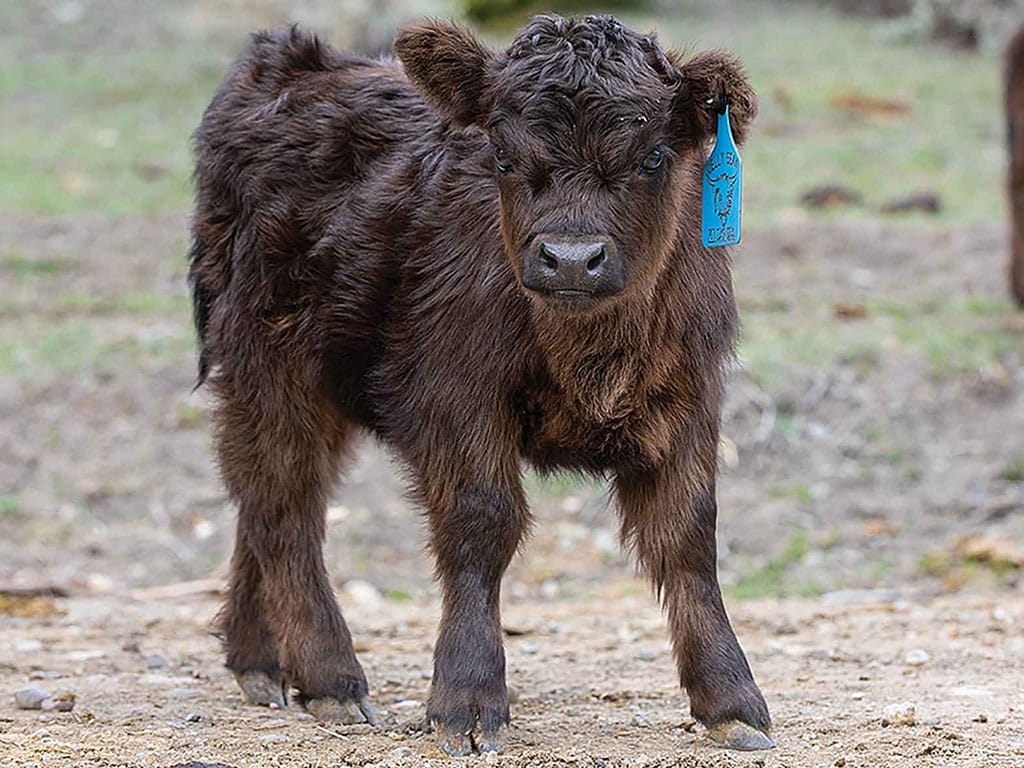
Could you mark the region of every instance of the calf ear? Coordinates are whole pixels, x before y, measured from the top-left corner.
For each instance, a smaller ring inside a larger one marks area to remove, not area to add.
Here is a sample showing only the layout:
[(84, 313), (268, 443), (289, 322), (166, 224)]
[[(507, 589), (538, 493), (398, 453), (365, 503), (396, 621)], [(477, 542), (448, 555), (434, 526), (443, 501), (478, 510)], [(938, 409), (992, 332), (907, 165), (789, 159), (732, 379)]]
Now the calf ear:
[(757, 113), (757, 98), (750, 85), (741, 62), (735, 55), (721, 51), (708, 51), (697, 55), (688, 61), (676, 66), (682, 78), (673, 109), (677, 133), (681, 140), (701, 144), (717, 131), (717, 116), (728, 102), (730, 113), (730, 123), (735, 141), (741, 145), (746, 138), (750, 124)]
[(438, 20), (428, 20), (403, 28), (397, 35), (394, 48), (410, 79), (432, 105), (461, 127), (481, 122), (489, 111), (485, 98), (490, 67), (496, 56), (466, 28)]

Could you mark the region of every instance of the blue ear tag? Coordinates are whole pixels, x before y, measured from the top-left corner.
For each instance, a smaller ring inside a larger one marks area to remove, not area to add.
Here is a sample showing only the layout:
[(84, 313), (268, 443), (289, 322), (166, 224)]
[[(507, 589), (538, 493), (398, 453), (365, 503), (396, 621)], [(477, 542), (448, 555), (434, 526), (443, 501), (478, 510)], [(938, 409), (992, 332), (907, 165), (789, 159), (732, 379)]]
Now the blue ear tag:
[(702, 201), (702, 240), (705, 247), (727, 246), (739, 243), (741, 238), (742, 162), (733, 138), (729, 121), (729, 109), (728, 104), (718, 118), (716, 143), (704, 167)]

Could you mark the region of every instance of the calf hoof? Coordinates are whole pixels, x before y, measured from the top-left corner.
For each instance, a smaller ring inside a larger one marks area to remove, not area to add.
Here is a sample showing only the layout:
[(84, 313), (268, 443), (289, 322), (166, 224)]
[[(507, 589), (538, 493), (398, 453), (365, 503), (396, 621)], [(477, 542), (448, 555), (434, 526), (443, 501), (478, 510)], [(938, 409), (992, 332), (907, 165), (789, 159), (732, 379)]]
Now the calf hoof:
[(275, 677), (263, 671), (235, 672), (236, 680), (249, 703), (274, 708), (284, 708), (286, 704), (286, 689), (287, 685), (282, 677)]
[(357, 701), (349, 699), (339, 699), (331, 697), (312, 698), (305, 701), (304, 706), (307, 712), (319, 720), (337, 722), (344, 724), (358, 724), (365, 723), (373, 726), (377, 725), (376, 717), (368, 698), (364, 696)]
[(478, 736), (473, 733), (460, 733), (456, 731), (447, 730), (441, 725), (436, 725), (438, 748), (453, 757), (464, 757), (474, 753), (482, 754), (503, 752), (504, 746), (504, 734), (500, 731), (483, 732)]
[(748, 751), (765, 750), (774, 748), (775, 744), (768, 734), (736, 719), (713, 726), (708, 729), (708, 734), (711, 740), (725, 748), (742, 751)]

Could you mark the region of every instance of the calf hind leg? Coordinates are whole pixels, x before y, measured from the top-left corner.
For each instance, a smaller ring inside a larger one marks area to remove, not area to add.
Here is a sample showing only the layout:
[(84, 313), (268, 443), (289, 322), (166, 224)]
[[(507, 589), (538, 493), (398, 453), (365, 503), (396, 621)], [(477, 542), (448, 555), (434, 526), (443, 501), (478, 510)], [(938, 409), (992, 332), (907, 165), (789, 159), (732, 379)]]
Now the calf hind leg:
[(249, 546), (243, 525), (239, 524), (231, 567), (227, 599), (217, 619), (227, 654), (226, 666), (235, 673), (236, 678), (246, 697), (253, 704), (282, 707), (286, 704), (287, 682), (281, 667), (276, 643), (266, 619), (264, 606), (260, 594), (261, 571), (254, 555)]
[[(271, 367), (262, 366), (263, 389), (238, 392), (223, 378), (216, 383), (220, 402), (215, 414), (221, 470), (229, 491), (239, 507), (238, 530), (228, 597), (221, 615), (228, 663), (250, 701), (263, 704), (284, 704), (283, 691), (289, 684), (297, 689), (297, 700), (317, 717), (355, 722), (374, 720), (368, 703), (366, 677), (355, 655), (350, 634), (332, 592), (322, 554), (327, 494), (334, 480), (351, 428), (314, 387), (299, 390), (295, 370), (275, 380), (281, 385), (275, 390)], [(278, 395), (266, 403), (263, 398), (268, 391)]]

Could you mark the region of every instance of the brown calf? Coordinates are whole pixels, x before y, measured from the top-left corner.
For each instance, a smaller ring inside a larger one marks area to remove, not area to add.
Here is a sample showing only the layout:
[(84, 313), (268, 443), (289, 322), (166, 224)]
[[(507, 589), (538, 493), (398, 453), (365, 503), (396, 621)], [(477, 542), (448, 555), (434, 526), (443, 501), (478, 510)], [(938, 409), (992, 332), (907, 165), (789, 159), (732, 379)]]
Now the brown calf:
[(428, 520), (444, 601), (428, 715), (449, 752), (500, 748), (499, 731), (509, 718), (499, 606), (501, 577), (531, 523), (520, 479), (521, 465), (610, 474), (621, 515), (623, 538), (635, 551), (667, 609), (679, 674), (695, 716), (726, 744), (739, 748), (769, 747), (770, 716), (724, 611), (716, 573), (716, 459), (724, 370), (731, 358), (737, 322), (728, 251), (704, 249), (699, 232), (701, 171), (718, 113), (728, 99), (736, 138), (743, 139), (757, 106), (738, 60), (718, 51), (685, 60), (606, 17), (537, 17), (500, 53), (488, 49), (462, 27), (427, 21), (398, 34), (398, 62), (341, 54), (297, 30), (256, 34), (213, 100), (197, 132), (197, 194), (190, 276), (200, 345), (200, 374), (216, 395), (215, 421), (220, 470), (240, 513), (229, 590), (222, 617), (228, 663), (251, 701), (283, 705), (289, 685), (309, 710), (323, 717), (371, 719), (366, 680), (330, 586), (321, 553), (328, 493), (360, 430), (371, 432), (404, 461)]
[(1011, 229), (1009, 275), (1010, 292), (1018, 303), (1024, 307), (1024, 26), (1013, 38), (1007, 50), (1006, 58), (1005, 93), (1008, 133), (1009, 157), (1009, 178), (1008, 185)]

